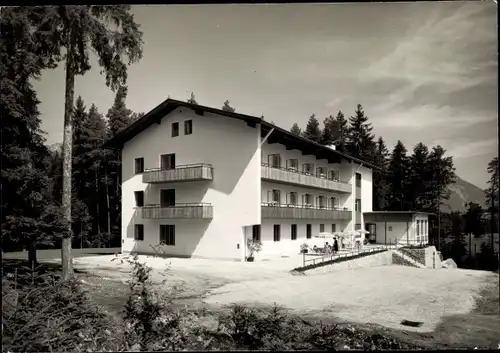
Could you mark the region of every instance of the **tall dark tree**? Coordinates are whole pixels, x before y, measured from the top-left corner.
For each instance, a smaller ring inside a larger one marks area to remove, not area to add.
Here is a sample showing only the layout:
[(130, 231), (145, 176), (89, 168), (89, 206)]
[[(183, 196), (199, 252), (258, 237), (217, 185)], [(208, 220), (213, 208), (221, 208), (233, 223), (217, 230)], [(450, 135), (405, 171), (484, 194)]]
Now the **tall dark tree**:
[(190, 98), (187, 99), (187, 103), (193, 104), (197, 104), (199, 103), (195, 100), (195, 96), (193, 92), (191, 92)]
[(3, 32), (0, 38), (0, 114), (2, 118), (1, 141), (1, 158), (2, 162), (1, 179), (2, 200), (1, 207), (2, 249), (27, 248), (30, 264), (36, 264), (36, 247), (44, 243), (51, 244), (61, 230), (55, 227), (61, 225), (59, 209), (52, 205), (51, 184), (47, 172), (49, 152), (45, 145), (44, 134), (40, 127), (41, 121), (39, 115), (37, 95), (31, 84), (32, 80), (40, 77), (42, 70), (54, 65), (41, 52), (40, 45), (45, 43), (36, 40), (32, 35), (32, 30), (29, 24), (30, 10), (25, 7), (2, 8), (0, 23)]
[(393, 150), (391, 156), (387, 176), (388, 188), (387, 209), (393, 211), (401, 211), (405, 210), (405, 195), (407, 191), (408, 181), (408, 176), (407, 172), (409, 168), (409, 160), (407, 156), (407, 151), (403, 143), (399, 139)]
[(230, 106), (230, 102), (227, 100), (223, 103), (222, 110), (230, 112), (235, 112), (235, 108), (234, 108)]
[(413, 149), (413, 153), (410, 158), (410, 166), (408, 172), (408, 201), (410, 205), (410, 209), (421, 211), (426, 205), (428, 190), (428, 183), (430, 175), (428, 175), (428, 165), (429, 151), (426, 145), (422, 143), (418, 143)]
[[(50, 55), (52, 60), (59, 61), (65, 58), (65, 103), (63, 149), (63, 180), (62, 205), (64, 212), (64, 218), (68, 227), (62, 239), (62, 279), (66, 280), (73, 276), (71, 249), (72, 230), (70, 225), (71, 221), (72, 155), (74, 90), (75, 76), (84, 74), (91, 69), (88, 52), (92, 51), (96, 54), (102, 71), (105, 75), (106, 83), (113, 91), (126, 84), (127, 74), (127, 64), (122, 60), (127, 56), (129, 64), (139, 60), (142, 56), (142, 34), (128, 5), (101, 6), (86, 5), (82, 6), (40, 6), (30, 7), (30, 23), (32, 27), (31, 32), (34, 38), (45, 45), (40, 45), (40, 50)], [(63, 48), (66, 53), (64, 57), (60, 54)]]
[(321, 139), (321, 130), (319, 126), (319, 123), (315, 116), (315, 114), (312, 114), (309, 119), (307, 123), (306, 127), (303, 133), (303, 137), (304, 137), (315, 142), (319, 143)]
[(437, 213), (443, 201), (449, 199), (451, 192), (449, 186), (455, 183), (457, 177), (455, 173), (455, 169), (452, 157), (446, 157), (444, 156), (446, 152), (440, 145), (434, 147), (430, 152), (427, 159), (427, 168), (425, 180), (426, 180), (428, 190), (426, 199), (427, 203), (423, 208), (427, 211)]
[(369, 122), (368, 124), (368, 118), (365, 114), (362, 105), (358, 104), (354, 115), (349, 118), (350, 125), (348, 129), (348, 136), (347, 151), (353, 156), (369, 162), (373, 161), (373, 157), (375, 148), (374, 136), (371, 132), (373, 128)]
[(336, 136), (334, 136), (334, 139), (338, 140), (338, 143), (336, 144), (337, 148), (336, 149), (341, 152), (346, 152), (347, 150), (347, 144), (349, 129), (348, 122), (343, 113), (339, 110), (335, 118), (337, 125), (338, 132)]
[(334, 116), (330, 115), (323, 120), (323, 128), (320, 142), (322, 145), (329, 146), (334, 144), (339, 136), (338, 135), (339, 130), (338, 127), (338, 123)]
[(298, 125), (297, 123), (294, 123), (291, 129), (290, 128), (290, 132), (298, 136), (301, 136), (302, 135), (302, 131)]
[(131, 123), (133, 123), (141, 118), (146, 114), (142, 112), (140, 113), (133, 112), (135, 113), (132, 113), (131, 118)]
[(387, 182), (390, 155), (385, 142), (382, 137), (379, 137), (376, 145), (376, 149), (374, 159), (374, 164), (380, 167), (382, 170), (373, 170), (373, 210), (383, 210), (387, 207), (388, 199), (389, 186)]
[(490, 176), (488, 181), (489, 187), (485, 191), (486, 201), (489, 212), (490, 227), (490, 244), (491, 252), (494, 253), (494, 233), (498, 232), (497, 216), (499, 212), (499, 170), (498, 157), (494, 157), (488, 164), (487, 171)]
[(472, 233), (475, 237), (482, 235), (485, 231), (485, 227), (483, 219), (483, 215), (485, 210), (483, 210), (482, 206), (476, 203), (470, 202), (466, 204), (467, 208), (463, 216), (464, 218), (464, 230), (467, 234)]

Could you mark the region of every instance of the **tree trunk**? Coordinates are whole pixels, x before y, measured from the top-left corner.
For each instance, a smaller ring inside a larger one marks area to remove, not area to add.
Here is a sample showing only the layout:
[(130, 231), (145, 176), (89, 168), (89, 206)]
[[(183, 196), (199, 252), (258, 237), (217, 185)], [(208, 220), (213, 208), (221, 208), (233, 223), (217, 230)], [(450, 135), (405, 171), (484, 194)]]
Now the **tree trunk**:
[(111, 220), (110, 207), (109, 194), (109, 190), (107, 174), (107, 169), (105, 166), (105, 178), (106, 196), (107, 216), (107, 223), (108, 229), (107, 227), (108, 235), (108, 245), (109, 245), (111, 237)]
[(30, 241), (30, 242), (28, 245), (28, 260), (30, 268), (32, 268), (36, 267), (37, 261), (36, 245), (36, 241)]
[(97, 216), (96, 214), (97, 226), (97, 233), (100, 237), (100, 221), (99, 198), (98, 170), (98, 165), (95, 170), (95, 176), (96, 196), (96, 210)]
[(72, 165), (72, 145), (73, 125), (72, 116), (74, 93), (75, 74), (73, 64), (73, 57), (72, 48), (70, 45), (67, 50), (66, 69), (66, 79), (64, 125), (63, 145), (62, 147), (63, 157), (62, 184), (63, 182), (62, 193), (62, 202), (63, 216), (66, 223), (66, 231), (62, 237), (61, 253), (62, 271), (62, 280), (68, 280), (74, 276), (71, 251), (72, 247), (71, 205)]

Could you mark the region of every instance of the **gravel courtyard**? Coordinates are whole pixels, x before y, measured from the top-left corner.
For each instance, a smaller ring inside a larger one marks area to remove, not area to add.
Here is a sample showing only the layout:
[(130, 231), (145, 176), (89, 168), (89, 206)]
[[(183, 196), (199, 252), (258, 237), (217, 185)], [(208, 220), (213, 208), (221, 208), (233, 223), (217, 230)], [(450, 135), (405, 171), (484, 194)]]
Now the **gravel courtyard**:
[[(197, 298), (197, 304), (218, 307), (233, 303), (253, 304), (259, 306), (268, 306), (276, 302), (298, 314), (319, 318), (378, 324), (386, 327), (421, 332), (429, 332), (434, 330), (444, 316), (467, 314), (474, 306), (474, 298), (491, 277), (490, 272), (455, 269), (420, 269), (395, 265), (347, 270), (330, 273), (301, 276), (291, 276), (288, 271), (300, 262), (300, 257), (286, 258), (252, 263), (230, 262), (200, 259), (164, 259), (140, 256), (139, 260), (146, 263), (153, 268), (152, 277), (156, 283), (166, 278), (169, 284), (183, 284), (186, 295)], [(75, 268), (91, 272), (96, 275), (124, 281), (128, 280), (129, 265), (118, 260), (112, 261), (113, 255), (74, 258)], [(421, 327), (407, 327), (400, 324), (402, 320), (419, 321), (424, 323)], [(166, 277), (162, 274), (167, 267)]]

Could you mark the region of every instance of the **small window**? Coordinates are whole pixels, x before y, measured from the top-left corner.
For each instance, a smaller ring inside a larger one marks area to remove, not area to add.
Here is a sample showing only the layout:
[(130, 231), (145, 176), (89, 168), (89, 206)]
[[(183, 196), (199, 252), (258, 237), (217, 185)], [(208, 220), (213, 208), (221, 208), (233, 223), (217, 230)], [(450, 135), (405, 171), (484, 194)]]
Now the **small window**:
[(291, 193), (287, 194), (287, 204), (290, 205), (297, 205), (297, 193), (295, 192), (289, 192)]
[(134, 228), (134, 240), (143, 241), (144, 239), (144, 225), (142, 224), (136, 224)]
[(336, 231), (336, 224), (332, 224), (332, 233), (335, 233)]
[(297, 171), (299, 163), (298, 164), (298, 159), (291, 159), (287, 160), (287, 169), (293, 171)]
[(291, 240), (296, 240), (297, 238), (297, 224), (292, 224), (291, 227)]
[(135, 196), (135, 199), (136, 207), (143, 207), (144, 205), (144, 191), (136, 191), (134, 192)]
[(320, 224), (320, 233), (323, 232), (325, 232), (325, 225), (324, 224)]
[(308, 206), (313, 206), (313, 195), (309, 194), (305, 194), (304, 196), (303, 194), (303, 205)]
[(322, 196), (319, 196), (317, 200), (317, 205), (321, 208), (327, 208), (327, 201), (326, 197)]
[(144, 158), (140, 157), (142, 158), (135, 158), (135, 174), (139, 174), (144, 172)]
[(356, 173), (356, 187), (361, 188), (361, 175), (360, 173)]
[(260, 232), (261, 230), (261, 226), (259, 225), (253, 225), (252, 228), (252, 239), (255, 241), (259, 241), (261, 240), (261, 236)]
[(307, 239), (311, 239), (312, 237), (312, 226), (311, 224), (307, 224), (306, 227), (306, 237)]
[(312, 175), (313, 173), (314, 168), (314, 164), (310, 163), (304, 163), (303, 166), (303, 170), (302, 170), (305, 174)]
[(280, 168), (281, 166), (281, 156), (278, 154), (272, 154), (268, 156), (268, 161), (269, 165), (273, 168)]
[(175, 154), (173, 153), (171, 154), (165, 154), (160, 156), (160, 169), (163, 170), (170, 170), (175, 169), (176, 163)]
[(392, 226), (389, 226), (388, 229), (388, 231), (392, 231)]
[(340, 203), (339, 204), (339, 199), (335, 197), (331, 197), (330, 200), (330, 206), (333, 210), (334, 209), (338, 208)]
[(179, 124), (178, 122), (174, 122), (173, 124), (172, 122), (172, 137), (176, 137), (179, 136)]
[(192, 120), (188, 120), (184, 122), (184, 125), (185, 135), (189, 135), (192, 134)]
[(416, 235), (419, 236), (420, 236), (420, 220), (417, 220), (417, 224)]
[(355, 202), (355, 211), (357, 212), (361, 212), (361, 199), (356, 199)]
[(273, 239), (275, 242), (279, 242), (280, 240), (280, 226), (281, 225), (277, 224), (273, 226)]
[(161, 189), (160, 192), (160, 207), (168, 207), (175, 206), (176, 202), (176, 197), (175, 189)]
[(160, 243), (169, 246), (175, 246), (175, 225), (160, 225)]
[(339, 179), (339, 171), (337, 170), (330, 170), (329, 173), (329, 179), (333, 181), (338, 181)]

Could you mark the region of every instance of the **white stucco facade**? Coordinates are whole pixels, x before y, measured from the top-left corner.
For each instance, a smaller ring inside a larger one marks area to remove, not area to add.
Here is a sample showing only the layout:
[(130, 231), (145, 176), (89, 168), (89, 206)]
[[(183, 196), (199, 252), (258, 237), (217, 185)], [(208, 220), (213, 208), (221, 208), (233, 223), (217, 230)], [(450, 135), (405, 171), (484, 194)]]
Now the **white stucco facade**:
[[(297, 254), (302, 243), (322, 245), (324, 240), (313, 237), (320, 232), (320, 225), (324, 225), (324, 230), (331, 233), (333, 223), (336, 231), (354, 230), (357, 224), (363, 224), (362, 212), (372, 211), (372, 173), (371, 169), (343, 158), (337, 163), (329, 163), (312, 155), (303, 155), (301, 150), (289, 149), (279, 143), (270, 144), (263, 139), (260, 124), (250, 125), (242, 120), (206, 112), (201, 115), (186, 107), (179, 107), (164, 116), (159, 123), (152, 124), (124, 143), (122, 150), (122, 252), (153, 253), (160, 242), (160, 225), (175, 226), (175, 245), (161, 245), (163, 252), (171, 256), (200, 257), (233, 260), (244, 260), (247, 255), (246, 240), (252, 237), (252, 226), (259, 225), (263, 248), (260, 257)], [(319, 195), (329, 200), (335, 196), (342, 211), (351, 213), (348, 219), (323, 218), (309, 219), (302, 217), (296, 219), (263, 217), (263, 202), (268, 202), (272, 190), (280, 190), (279, 204), (288, 204), (287, 195), (292, 192), (298, 194), (297, 207), (301, 207), (302, 195), (310, 194), (315, 203)], [(300, 169), (305, 162), (328, 170), (336, 170), (343, 188), (314, 187), (262, 179), (262, 165), (269, 163), (269, 155), (279, 154), (284, 168), (287, 160), (297, 159)], [(143, 182), (143, 173), (135, 173), (135, 158), (143, 158), (144, 170), (160, 167), (160, 155), (175, 154), (175, 165), (210, 164), (214, 176), (209, 180), (152, 182)], [(175, 204), (190, 204), (203, 203), (210, 206), (213, 213), (210, 217), (176, 218), (143, 218), (142, 208), (136, 206), (135, 192), (144, 191), (144, 206), (160, 204), (160, 194), (163, 189), (175, 190)], [(192, 134), (184, 135), (184, 121), (192, 121)], [(175, 121), (179, 123), (179, 135), (172, 138), (172, 125)], [(143, 225), (143, 239), (138, 239), (135, 232), (136, 225)], [(280, 225), (280, 236), (278, 242), (274, 237), (274, 225)], [(356, 198), (361, 199), (361, 212), (355, 212)], [(306, 226), (311, 225), (312, 239), (306, 239)], [(356, 187), (356, 172), (361, 174), (361, 188)], [(292, 224), (296, 225), (297, 232), (296, 239), (292, 239)]]

